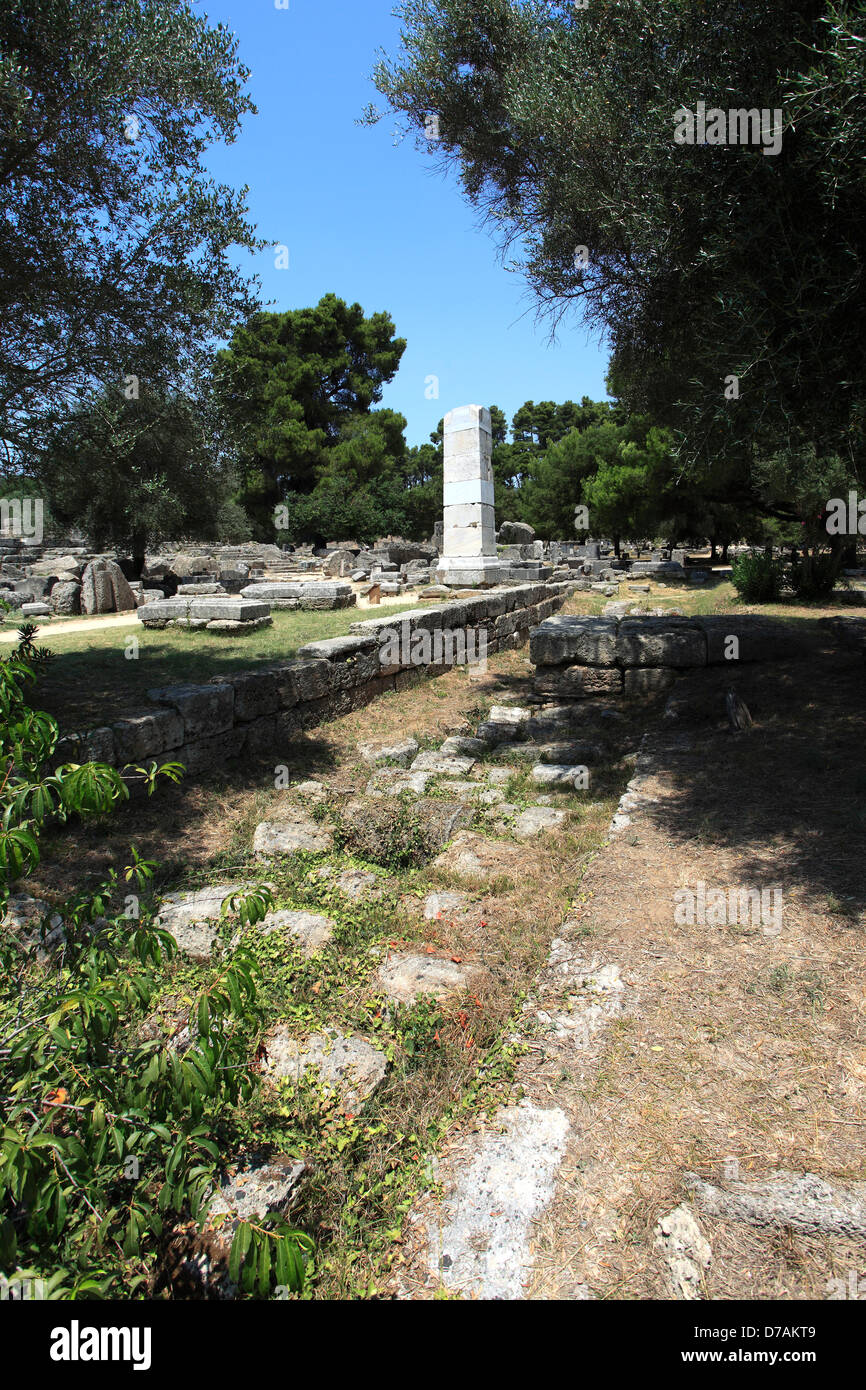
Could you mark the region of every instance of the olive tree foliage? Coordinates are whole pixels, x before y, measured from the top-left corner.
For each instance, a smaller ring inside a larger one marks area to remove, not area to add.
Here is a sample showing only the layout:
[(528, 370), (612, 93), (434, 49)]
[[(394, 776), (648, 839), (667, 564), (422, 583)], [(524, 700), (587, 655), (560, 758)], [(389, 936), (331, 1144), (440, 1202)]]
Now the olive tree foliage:
[(70, 409), (53, 429), (46, 431), (44, 444), (33, 464), (38, 483), (51, 500), (52, 516), (64, 527), (79, 527), (99, 550), (112, 545), (131, 554), (136, 575), (141, 575), (147, 551), (168, 537), (189, 536), (227, 540), (226, 521), (246, 539), (251, 531), (243, 513), (232, 516), (231, 494), (235, 482), (229, 452), (224, 445), (212, 398), (201, 391), (196, 399), (177, 391), (158, 395), (144, 389), (136, 399), (127, 400), (116, 390), (105, 391), (79, 408)]
[(234, 323), (252, 309), (251, 288), (232, 263), (231, 248), (260, 245), (245, 217), (245, 194), (211, 179), (203, 161), (210, 144), (235, 139), (243, 116), (253, 109), (233, 35), (186, 0), (6, 0), (0, 11), (0, 196), (5, 214), (0, 220), (0, 436), (11, 460), (31, 444), (46, 416), (135, 376), (154, 391), (201, 371), (213, 338), (228, 336)]
[[(723, 458), (739, 460), (744, 505), (769, 505), (792, 519), (797, 512), (788, 495), (804, 451), (819, 461), (840, 459), (849, 478), (862, 477), (866, 390), (866, 186), (861, 169), (866, 130), (866, 8), (860, 0), (591, 0), (586, 8), (543, 0), (406, 0), (401, 6), (402, 48), (377, 65), (375, 79), (388, 104), (419, 137), (419, 146), (459, 175), (464, 191), (524, 270), (542, 308), (557, 316), (572, 308), (611, 345), (622, 405), (673, 429), (681, 468), (703, 477)], [(782, 111), (782, 148), (773, 155), (762, 144), (676, 143), (677, 111), (707, 108)], [(754, 465), (768, 456), (787, 462), (779, 491), (767, 499)]]

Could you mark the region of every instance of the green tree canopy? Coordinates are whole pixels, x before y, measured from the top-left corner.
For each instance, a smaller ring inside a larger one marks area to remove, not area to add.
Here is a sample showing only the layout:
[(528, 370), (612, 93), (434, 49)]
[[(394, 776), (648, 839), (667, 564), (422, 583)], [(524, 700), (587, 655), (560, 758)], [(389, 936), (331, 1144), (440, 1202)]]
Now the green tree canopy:
[(196, 366), (214, 336), (226, 337), (238, 316), (252, 309), (248, 284), (231, 263), (230, 247), (259, 245), (245, 217), (245, 195), (212, 180), (204, 169), (204, 153), (215, 140), (233, 141), (244, 114), (254, 109), (246, 91), (247, 70), (238, 62), (235, 39), (223, 25), (213, 26), (185, 0), (7, 0), (0, 13), (0, 195), (7, 212), (0, 222), (0, 434), (12, 456), (25, 447), (46, 412), (132, 373), (155, 390)]
[[(376, 82), (392, 108), (420, 133), (430, 112), (438, 114), (440, 140), (419, 142), (457, 170), (467, 196), (502, 229), (504, 241), (527, 247), (524, 267), (541, 303), (558, 315), (573, 305), (612, 343), (624, 404), (675, 430), (681, 468), (710, 471), (730, 453), (746, 461), (740, 489), (757, 502), (754, 464), (771, 455), (786, 459), (786, 484), (792, 481), (802, 450), (842, 459), (850, 477), (862, 474), (866, 387), (866, 186), (858, 153), (866, 142), (866, 38), (861, 0), (629, 0), (583, 7), (546, 0), (404, 0), (401, 53), (377, 67)], [(781, 152), (767, 155), (762, 145), (675, 142), (676, 112), (702, 102), (718, 108), (783, 112)], [(731, 377), (739, 378), (739, 399), (725, 397)], [(772, 502), (784, 509), (784, 488)]]
[(220, 536), (223, 520), (232, 527), (234, 536), (244, 532), (241, 518), (225, 511), (235, 481), (227, 468), (208, 401), (195, 401), (179, 393), (161, 397), (145, 390), (137, 400), (126, 400), (120, 391), (105, 392), (93, 402), (69, 413), (51, 434), (38, 466), (39, 483), (48, 493), (53, 517), (62, 525), (80, 527), (99, 549), (112, 545), (132, 553), (136, 571), (140, 574), (147, 548), (162, 539), (184, 535), (210, 537)]
[(398, 465), (405, 455), (404, 420), (393, 412), (372, 410), (381, 399), (383, 387), (396, 374), (406, 343), (395, 335), (393, 322), (387, 313), (364, 314), (363, 308), (328, 293), (315, 307), (281, 313), (259, 312), (235, 332), (229, 347), (219, 354), (216, 373), (217, 389), (223, 415), (237, 446), (242, 482), (240, 498), (265, 535), (273, 535), (273, 510), (290, 493), (310, 493), (319, 481), (340, 474), (357, 482)]

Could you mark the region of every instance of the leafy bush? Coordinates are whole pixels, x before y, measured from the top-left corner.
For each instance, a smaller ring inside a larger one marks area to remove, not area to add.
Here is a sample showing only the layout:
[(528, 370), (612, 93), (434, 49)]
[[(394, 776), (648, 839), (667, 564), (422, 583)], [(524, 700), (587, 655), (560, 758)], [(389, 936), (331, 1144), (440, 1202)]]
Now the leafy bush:
[(824, 551), (807, 551), (804, 555), (791, 563), (789, 571), (789, 581), (796, 597), (804, 601), (809, 601), (826, 598), (831, 594), (836, 584), (841, 568), (841, 554)]
[(778, 602), (781, 596), (784, 580), (784, 567), (781, 561), (761, 551), (749, 551), (737, 558), (732, 565), (732, 581), (741, 599), (746, 602), (763, 603)]
[[(34, 935), (10, 912), (0, 932), (0, 1092), (4, 1113), (0, 1133), (0, 1274), (9, 1281), (42, 1280), (49, 1298), (126, 1297), (143, 1291), (153, 1272), (162, 1238), (181, 1222), (204, 1220), (221, 1155), (212, 1136), (227, 1109), (251, 1094), (258, 1077), (249, 1063), (248, 1033), (258, 1019), (256, 963), (250, 952), (238, 947), (191, 1006), (186, 1051), (149, 1037), (144, 1016), (178, 947), (171, 934), (152, 923), (138, 901), (155, 868), (132, 851), (132, 863), (91, 891), (77, 893), (61, 906), (62, 940), (48, 944), (49, 920)], [(109, 811), (130, 792), (116, 769), (94, 763), (45, 770), (58, 741), (58, 727), (48, 714), (28, 708), (23, 689), (33, 673), (22, 648), (0, 666), (0, 751), (5, 773), (0, 795), (0, 910), (10, 908), (10, 887), (39, 863), (39, 834), (48, 822)], [(238, 1223), (233, 1240), (229, 1276), (246, 1291), (267, 1295), (273, 1280), (295, 1290), (302, 1284), (309, 1239), (278, 1220), (257, 1225)], [(223, 903), (246, 923), (261, 919), (271, 902), (265, 889)], [(179, 779), (180, 765), (136, 769), (151, 793), (160, 778)]]

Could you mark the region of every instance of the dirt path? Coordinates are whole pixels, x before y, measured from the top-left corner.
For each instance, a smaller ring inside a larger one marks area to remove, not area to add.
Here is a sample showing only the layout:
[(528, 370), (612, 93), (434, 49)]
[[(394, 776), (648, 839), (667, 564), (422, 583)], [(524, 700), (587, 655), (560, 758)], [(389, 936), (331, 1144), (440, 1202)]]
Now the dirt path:
[[(134, 613), (125, 613), (64, 621), (63, 620), (40, 625), (37, 630), (36, 641), (42, 641), (48, 636), (62, 636), (68, 633), (76, 633), (136, 625), (139, 621)], [(19, 640), (17, 630), (0, 632), (0, 643), (15, 643)]]
[[(866, 992), (863, 967), (864, 847), (861, 666), (849, 658), (827, 656), (820, 664), (746, 670), (735, 684), (757, 720), (751, 732), (733, 736), (719, 717), (730, 676), (712, 671), (691, 676), (676, 689), (677, 718), (659, 719), (644, 740), (638, 770), (606, 848), (593, 860), (525, 1010), (520, 1033), (527, 1050), (507, 1106), (469, 1134), (457, 1134), (438, 1176), (442, 1188), (421, 1201), (415, 1215), (421, 1276), (404, 1287), (410, 1297), (433, 1291), (437, 1259), (447, 1285), (453, 1259), (463, 1267), (463, 1295), (560, 1299), (708, 1298), (793, 1299), (840, 1297), (866, 1275), (863, 1135), (866, 1128)], [(782, 890), (763, 902), (731, 922), (728, 894), (741, 888)], [(700, 922), (700, 885), (725, 891), (727, 922)], [(688, 888), (695, 895), (695, 921), (677, 921), (689, 912)], [(674, 1213), (674, 1225), (664, 1237), (657, 1223)]]

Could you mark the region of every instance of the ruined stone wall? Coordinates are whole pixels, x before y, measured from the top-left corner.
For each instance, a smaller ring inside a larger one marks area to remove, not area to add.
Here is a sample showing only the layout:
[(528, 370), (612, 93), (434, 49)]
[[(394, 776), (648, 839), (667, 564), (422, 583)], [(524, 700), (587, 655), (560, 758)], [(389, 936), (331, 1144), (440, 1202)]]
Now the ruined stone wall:
[(538, 584), (503, 589), (353, 624), (350, 635), (307, 644), (293, 660), (214, 679), (203, 685), (179, 685), (150, 691), (148, 705), (99, 728), (62, 739), (54, 761), (98, 760), (120, 768), (154, 759), (184, 763), (191, 775), (240, 755), (267, 754), (289, 738), (363, 706), (387, 692), (406, 688), (421, 678), (444, 673), (456, 663), (445, 654), (440, 660), (418, 661), (418, 634), (448, 633), (471, 650), (493, 654), (525, 639), (529, 630), (554, 614), (573, 590), (572, 583)]
[(535, 695), (552, 700), (610, 697), (636, 698), (664, 693), (672, 684), (678, 672), (713, 665), (736, 666), (738, 662), (781, 660), (808, 654), (815, 638), (795, 623), (749, 615), (690, 617), (602, 618), (559, 616), (545, 621), (531, 634), (530, 657), (536, 668), (533, 684)]

